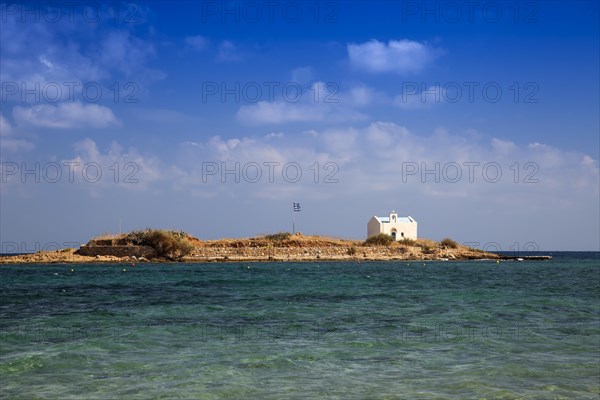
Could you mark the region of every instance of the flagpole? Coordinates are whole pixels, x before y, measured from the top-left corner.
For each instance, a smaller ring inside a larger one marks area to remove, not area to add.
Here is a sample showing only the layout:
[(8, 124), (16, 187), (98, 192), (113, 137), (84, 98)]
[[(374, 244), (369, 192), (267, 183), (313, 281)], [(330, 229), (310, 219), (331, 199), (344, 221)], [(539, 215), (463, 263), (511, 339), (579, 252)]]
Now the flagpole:
[(300, 211), (300, 203), (292, 203), (292, 233), (295, 234), (295, 213)]

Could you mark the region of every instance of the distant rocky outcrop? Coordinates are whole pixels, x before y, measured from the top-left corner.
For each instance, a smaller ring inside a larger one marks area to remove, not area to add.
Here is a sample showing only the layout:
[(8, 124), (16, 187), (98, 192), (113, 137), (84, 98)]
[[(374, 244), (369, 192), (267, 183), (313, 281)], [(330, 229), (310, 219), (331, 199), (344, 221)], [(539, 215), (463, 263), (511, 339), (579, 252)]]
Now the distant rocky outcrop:
[(106, 236), (92, 239), (85, 245), (80, 247), (77, 253), (86, 256), (107, 256), (144, 258), (149, 259), (161, 258), (172, 261), (180, 260), (191, 252), (194, 248), (193, 241), (199, 241), (185, 232), (177, 231), (147, 229), (139, 231), (133, 231), (129, 233), (115, 236)]

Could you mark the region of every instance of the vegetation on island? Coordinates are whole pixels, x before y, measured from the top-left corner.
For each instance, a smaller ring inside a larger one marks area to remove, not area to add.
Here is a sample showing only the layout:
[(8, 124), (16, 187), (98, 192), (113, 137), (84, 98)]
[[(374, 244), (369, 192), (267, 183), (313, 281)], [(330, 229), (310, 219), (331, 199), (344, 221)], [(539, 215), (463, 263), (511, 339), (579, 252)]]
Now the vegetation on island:
[(271, 234), (264, 236), (265, 239), (273, 241), (282, 241), (290, 239), (292, 237), (292, 233), (288, 232), (278, 232), (280, 233)]
[(151, 229), (135, 231), (126, 234), (125, 238), (131, 245), (152, 247), (156, 251), (157, 257), (172, 260), (179, 260), (188, 255), (193, 251), (194, 247), (187, 238), (189, 235), (182, 231)]
[(454, 249), (459, 247), (459, 244), (455, 241), (447, 237), (446, 237), (439, 243), (443, 246)]
[(381, 234), (372, 236), (364, 240), (354, 240), (296, 233), (282, 232), (247, 238), (223, 238), (216, 240), (200, 240), (182, 231), (154, 229), (143, 229), (121, 234), (107, 234), (96, 237), (77, 249), (38, 252), (34, 254), (0, 258), (0, 263), (17, 263), (36, 262), (40, 263), (67, 262), (114, 262), (175, 261), (198, 262), (221, 261), (257, 261), (354, 260), (358, 262), (362, 260), (463, 260), (487, 258), (494, 259), (506, 257), (467, 247), (449, 238), (445, 238), (439, 242), (422, 238), (395, 240), (391, 235)]
[(378, 246), (387, 246), (391, 244), (394, 240), (392, 236), (384, 233), (379, 234), (368, 237), (364, 242), (364, 246), (371, 246), (373, 245)]

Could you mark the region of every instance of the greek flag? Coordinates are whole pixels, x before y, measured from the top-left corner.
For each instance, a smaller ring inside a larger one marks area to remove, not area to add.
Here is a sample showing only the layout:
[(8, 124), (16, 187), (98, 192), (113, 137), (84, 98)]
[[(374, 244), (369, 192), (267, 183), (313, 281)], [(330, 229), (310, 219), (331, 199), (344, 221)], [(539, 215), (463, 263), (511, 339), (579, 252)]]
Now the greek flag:
[(301, 208), (300, 203), (293, 203), (293, 211), (296, 212), (300, 212), (301, 210)]

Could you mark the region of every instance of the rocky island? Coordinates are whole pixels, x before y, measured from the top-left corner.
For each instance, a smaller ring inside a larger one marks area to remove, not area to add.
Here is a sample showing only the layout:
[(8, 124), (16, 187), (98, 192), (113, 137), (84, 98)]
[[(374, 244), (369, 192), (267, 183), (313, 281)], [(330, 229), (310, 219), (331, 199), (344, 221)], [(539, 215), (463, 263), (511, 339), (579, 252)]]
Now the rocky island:
[(118, 235), (104, 235), (93, 239), (78, 249), (65, 249), (54, 251), (43, 251), (31, 254), (0, 257), (0, 263), (79, 263), (102, 262), (173, 262), (298, 261), (407, 260), (454, 260), (499, 259), (516, 258), (503, 256), (464, 246), (448, 238), (438, 242), (426, 239), (394, 241), (390, 236), (382, 234), (371, 237), (365, 241), (332, 238), (320, 236), (306, 236), (299, 233), (293, 234), (285, 232), (250, 238), (210, 240), (203, 241), (184, 232), (147, 229)]

